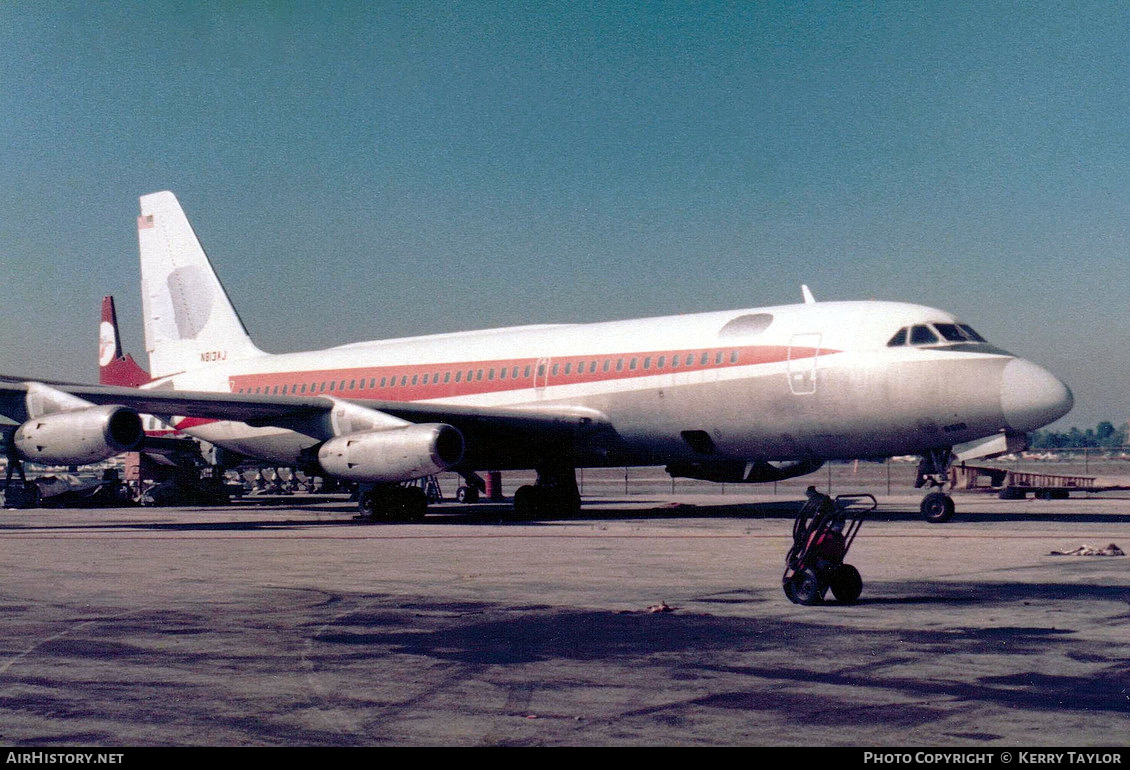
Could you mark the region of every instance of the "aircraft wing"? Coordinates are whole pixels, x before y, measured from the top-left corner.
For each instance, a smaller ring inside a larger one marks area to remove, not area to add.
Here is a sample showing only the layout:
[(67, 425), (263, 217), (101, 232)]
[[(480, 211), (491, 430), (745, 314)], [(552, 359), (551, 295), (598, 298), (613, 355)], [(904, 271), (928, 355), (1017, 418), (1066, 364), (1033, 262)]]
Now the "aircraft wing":
[(555, 455), (568, 446), (575, 452), (606, 454), (620, 442), (606, 415), (594, 409), (565, 405), (498, 407), (475, 407), (428, 402), (406, 402), (364, 399), (334, 399), (318, 396), (303, 397), (134, 388), (118, 386), (81, 384), (0, 376), (0, 413), (19, 422), (27, 419), (26, 396), (33, 382), (68, 393), (96, 405), (122, 405), (143, 414), (241, 422), (256, 427), (276, 427), (296, 431), (320, 440), (334, 437), (327, 415), (342, 401), (414, 423), (446, 423), (461, 431), (466, 443), (466, 462), (484, 467), (530, 467), (530, 457), (551, 449)]

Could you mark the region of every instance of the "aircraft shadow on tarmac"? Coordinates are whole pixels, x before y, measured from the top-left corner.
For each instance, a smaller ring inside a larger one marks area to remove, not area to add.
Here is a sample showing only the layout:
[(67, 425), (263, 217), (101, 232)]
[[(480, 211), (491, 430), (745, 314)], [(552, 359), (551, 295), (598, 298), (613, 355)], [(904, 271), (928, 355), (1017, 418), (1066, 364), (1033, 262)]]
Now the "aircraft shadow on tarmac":
[[(412, 523), (374, 521), (357, 515), (354, 505), (337, 502), (291, 500), (288, 504), (276, 501), (246, 505), (235, 504), (216, 507), (125, 509), (133, 514), (143, 514), (147, 510), (180, 517), (177, 521), (147, 521), (136, 516), (129, 522), (64, 522), (50, 520), (57, 509), (35, 509), (24, 511), (28, 517), (43, 516), (39, 519), (25, 519), (14, 525), (0, 525), (0, 530), (26, 530), (31, 523), (38, 529), (108, 529), (210, 531), (280, 530), (316, 526), (366, 526), (411, 527)], [(429, 525), (468, 525), (491, 526), (507, 525), (550, 526), (572, 521), (694, 519), (794, 519), (803, 504), (801, 500), (746, 503), (684, 503), (661, 499), (649, 500), (645, 497), (626, 497), (621, 499), (607, 498), (585, 504), (580, 513), (572, 516), (513, 519), (511, 505), (501, 502), (433, 506), (423, 523)], [(1070, 512), (1070, 502), (1065, 502), (1061, 511), (1039, 511), (1020, 509), (1001, 512), (958, 511), (952, 522), (985, 523), (1033, 522), (1094, 523), (1130, 523), (1130, 513)], [(896, 504), (882, 502), (877, 510), (867, 514), (867, 522), (922, 522), (921, 512)], [(217, 520), (220, 515), (229, 516), (234, 513), (250, 515), (238, 520)], [(947, 526), (922, 523), (941, 532)], [(328, 517), (312, 519), (305, 514)]]
[[(519, 665), (545, 661), (610, 662), (678, 655), (680, 674), (688, 680), (725, 672), (759, 679), (755, 689), (720, 692), (705, 696), (721, 707), (765, 709), (765, 682), (820, 683), (885, 689), (925, 695), (933, 702), (942, 693), (969, 701), (984, 701), (1038, 710), (1072, 710), (1126, 713), (1125, 674), (1120, 644), (1079, 638), (1072, 630), (1033, 626), (988, 627), (963, 624), (959, 614), (954, 625), (934, 628), (845, 628), (836, 617), (851, 609), (829, 605), (804, 609), (805, 617), (738, 617), (676, 611), (665, 613), (592, 611), (533, 606), (501, 607), (485, 603), (435, 603), (424, 600), (405, 605), (402, 597), (390, 597), (387, 608), (368, 602), (364, 610), (339, 616), (312, 640), (317, 645), (346, 648), (350, 654), (378, 658), (390, 653), (476, 665)], [(924, 584), (901, 587), (954, 604), (1118, 600), (1126, 593), (1123, 587), (1064, 584)], [(1110, 676), (1062, 676), (1013, 668), (1009, 674), (985, 676), (955, 670), (953, 677), (914, 676), (908, 663), (951, 655), (1008, 655), (1013, 660), (1038, 659), (1049, 652), (1106, 669)], [(763, 666), (735, 663), (734, 650), (741, 650), (743, 658), (789, 650), (821, 650), (819, 655), (789, 655), (789, 663), (767, 660)], [(866, 665), (825, 666), (827, 659), (857, 660), (860, 649), (879, 651), (874, 665), (907, 674), (876, 673)], [(738, 592), (726, 599), (764, 608), (768, 594), (763, 590)], [(789, 708), (786, 691), (774, 690), (775, 708)], [(858, 719), (858, 709), (845, 702), (841, 719)], [(812, 701), (802, 696), (796, 708), (812, 708)], [(821, 713), (840, 711), (825, 702)], [(865, 709), (868, 720), (875, 717), (873, 709)]]

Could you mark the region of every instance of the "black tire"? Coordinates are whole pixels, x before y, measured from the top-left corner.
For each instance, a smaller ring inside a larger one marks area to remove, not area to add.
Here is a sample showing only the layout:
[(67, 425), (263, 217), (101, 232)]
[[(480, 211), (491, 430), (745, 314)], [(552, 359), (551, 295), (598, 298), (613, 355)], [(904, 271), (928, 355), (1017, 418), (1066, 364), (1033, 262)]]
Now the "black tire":
[(461, 503), (471, 504), (479, 502), (480, 494), (477, 488), (466, 486), (460, 486), (456, 493), (456, 500)]
[(954, 514), (954, 504), (952, 498), (942, 492), (934, 492), (925, 496), (921, 504), (920, 510), (925, 520), (931, 523), (944, 523), (950, 520)]
[(534, 518), (537, 514), (539, 509), (540, 495), (538, 488), (531, 485), (525, 485), (516, 490), (514, 497), (513, 507), (514, 511), (514, 518), (521, 520)]
[(413, 523), (419, 523), (425, 520), (428, 506), (427, 496), (424, 490), (419, 487), (407, 487), (402, 489), (404, 496), (402, 508), (402, 520)]
[(860, 574), (856, 568), (849, 564), (844, 564), (835, 570), (831, 578), (830, 585), (831, 592), (840, 603), (854, 603), (859, 597), (862, 591), (862, 580)]
[(358, 502), (358, 507), (360, 515), (372, 519), (378, 518), (378, 500), (374, 490), (367, 490), (360, 495)]
[(796, 603), (810, 606), (822, 603), (826, 587), (820, 580), (815, 571), (806, 568), (796, 573), (792, 579), (792, 588)]
[(783, 590), (786, 596), (792, 603), (796, 604), (800, 603), (797, 597), (793, 584), (792, 578), (782, 580), (782, 584)]

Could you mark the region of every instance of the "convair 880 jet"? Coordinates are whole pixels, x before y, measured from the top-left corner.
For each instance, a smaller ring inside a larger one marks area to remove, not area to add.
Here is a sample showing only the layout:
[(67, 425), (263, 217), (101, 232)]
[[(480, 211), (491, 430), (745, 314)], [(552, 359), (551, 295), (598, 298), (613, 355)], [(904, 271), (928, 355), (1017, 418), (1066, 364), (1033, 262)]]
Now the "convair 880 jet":
[[(813, 472), (828, 460), (915, 454), (924, 456), (925, 477), (940, 484), (954, 458), (1000, 453), (1022, 447), (1025, 433), (1058, 419), (1072, 408), (1072, 392), (1043, 368), (992, 345), (959, 318), (930, 307), (882, 301), (816, 302), (807, 290), (802, 304), (610, 322), (516, 327), (359, 343), (310, 352), (267, 355), (253, 344), (173, 193), (143, 195), (138, 223), (145, 335), (152, 381), (137, 389), (9, 380), (0, 389), (1, 410), (22, 424), (12, 440), (21, 457), (39, 462), (91, 462), (142, 443), (138, 412), (159, 415), (184, 432), (244, 456), (364, 484), (362, 507), (376, 517), (419, 518), (427, 507), (421, 491), (406, 482), (443, 471), (455, 471), (474, 481), (482, 470), (537, 469), (537, 482), (517, 490), (513, 505), (522, 514), (570, 512), (580, 505), (574, 470), (582, 467), (664, 465), (671, 475), (729, 483), (774, 481)], [(923, 500), (923, 514), (936, 522), (953, 515), (952, 498), (935, 490)]]

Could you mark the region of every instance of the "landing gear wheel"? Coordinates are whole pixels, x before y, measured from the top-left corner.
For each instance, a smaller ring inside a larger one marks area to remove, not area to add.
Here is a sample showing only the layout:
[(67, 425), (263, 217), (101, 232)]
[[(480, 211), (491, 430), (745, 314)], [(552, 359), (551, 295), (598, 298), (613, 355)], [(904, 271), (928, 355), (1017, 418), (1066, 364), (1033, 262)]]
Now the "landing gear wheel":
[(461, 503), (465, 503), (470, 504), (478, 502), (480, 494), (478, 488), (467, 486), (460, 486), (456, 493), (456, 500)]
[(358, 501), (359, 515), (374, 520), (379, 518), (379, 504), (378, 497), (375, 490), (367, 490), (361, 494)]
[(404, 522), (417, 523), (421, 522), (425, 519), (427, 510), (427, 499), (425, 491), (419, 487), (403, 487), (402, 492), (402, 498), (399, 502), (399, 520)]
[(855, 602), (860, 596), (862, 589), (862, 582), (860, 574), (856, 568), (849, 564), (843, 564), (834, 571), (831, 577), (830, 586), (831, 592), (839, 602), (847, 604)]
[(822, 585), (816, 572), (811, 569), (803, 569), (795, 574), (791, 580), (792, 595), (787, 588), (785, 593), (797, 603), (803, 605), (816, 605), (822, 603), (826, 587)]
[(535, 517), (538, 512), (540, 500), (540, 496), (539, 489), (532, 485), (523, 485), (516, 490), (513, 503), (513, 514), (515, 519), (522, 520), (531, 519)]
[(423, 521), (426, 515), (428, 506), (427, 495), (422, 487), (393, 487), (381, 488), (377, 487), (362, 493), (358, 502), (360, 517), (365, 518), (372, 522), (410, 522), (417, 523)]
[(924, 496), (920, 509), (923, 516), (929, 523), (944, 523), (951, 519), (954, 513), (954, 504), (952, 498), (942, 492), (934, 492)]

